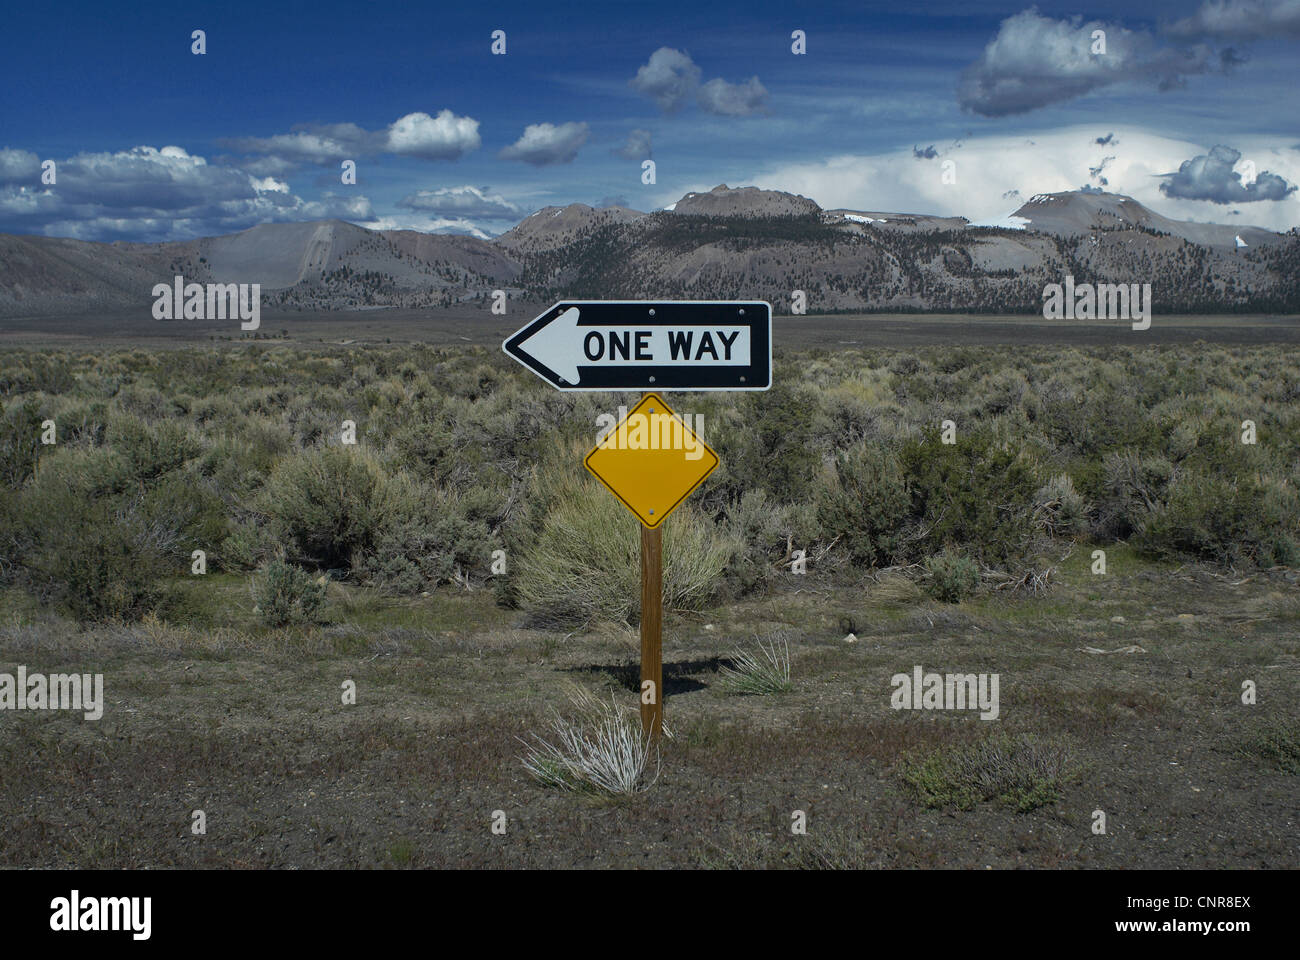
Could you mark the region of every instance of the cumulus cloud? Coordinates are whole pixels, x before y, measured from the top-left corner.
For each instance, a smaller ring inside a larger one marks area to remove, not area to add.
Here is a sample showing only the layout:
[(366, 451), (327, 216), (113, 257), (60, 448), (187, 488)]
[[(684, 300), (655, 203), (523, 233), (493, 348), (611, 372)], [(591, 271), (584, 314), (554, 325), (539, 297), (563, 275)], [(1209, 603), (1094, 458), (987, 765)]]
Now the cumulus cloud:
[(490, 194), (487, 187), (464, 186), (446, 187), (433, 190), (420, 190), (408, 195), (398, 202), (398, 206), (408, 210), (440, 214), (449, 217), (495, 219), (516, 219), (521, 212), (518, 207), (499, 194)]
[(1241, 157), (1240, 151), (1224, 145), (1215, 145), (1207, 155), (1199, 155), (1183, 162), (1176, 173), (1164, 174), (1165, 179), (1160, 185), (1161, 192), (1167, 196), (1193, 200), (1203, 200), (1218, 204), (1228, 204), (1270, 200), (1274, 201), (1283, 200), (1298, 189), (1282, 177), (1267, 171), (1259, 172), (1251, 183), (1244, 183), (1241, 174), (1233, 169)]
[(1300, 0), (1207, 0), (1193, 15), (1176, 21), (1166, 29), (1167, 33), (1176, 37), (1249, 40), (1278, 36), (1300, 36)]
[(260, 223), (339, 217), (362, 220), (374, 216), (369, 200), (365, 196), (326, 197), (308, 202), (291, 192), (287, 183), (272, 177), (260, 177), (231, 166), (209, 164), (206, 159), (175, 146), (141, 146), (114, 153), (82, 153), (57, 161), (58, 181), (54, 187), (41, 186), (38, 177), (17, 176), (30, 168), (25, 150), (0, 154), (0, 232), (32, 233), (88, 239), (171, 240), (239, 231)]
[(30, 181), (39, 181), (41, 171), (39, 157), (29, 151), (7, 148), (0, 149), (0, 184)]
[(457, 116), (445, 108), (435, 117), (419, 112), (409, 114), (395, 121), (388, 129), (387, 146), (391, 153), (431, 159), (453, 159), (478, 148), (481, 142), (478, 130), (479, 122), (471, 118)]
[(559, 125), (544, 123), (528, 125), (520, 139), (500, 152), (501, 159), (517, 160), (537, 166), (571, 163), (590, 135), (587, 123), (568, 122)]
[(633, 89), (654, 100), (661, 110), (668, 113), (675, 112), (690, 98), (699, 84), (701, 72), (687, 53), (668, 47), (661, 47), (652, 54), (646, 64), (640, 67), (629, 83)]
[[(1034, 7), (1003, 20), (999, 30), (976, 61), (964, 71), (958, 86), (958, 98), (962, 108), (984, 116), (997, 117), (1025, 113), (1042, 107), (1071, 100), (1120, 81), (1137, 80), (1152, 82), (1163, 90), (1184, 84), (1186, 77), (1218, 69), (1218, 62), (1211, 49), (1201, 43), (1184, 50), (1158, 46), (1149, 34), (1102, 21), (1083, 22), (1079, 17), (1059, 20), (1041, 15)], [(1094, 54), (1092, 34), (1099, 29), (1105, 32), (1105, 54)]]
[(914, 145), (913, 150), (913, 157), (916, 159), (933, 159), (938, 157), (938, 152), (933, 144), (924, 148), (920, 148)]
[(263, 138), (249, 137), (224, 139), (219, 142), (223, 147), (240, 152), (272, 155), (279, 160), (294, 163), (322, 163), (377, 152), (381, 142), (377, 136), (354, 124), (342, 123), (326, 125), (298, 125), (291, 132)]
[(662, 47), (655, 51), (628, 83), (633, 89), (650, 98), (666, 113), (675, 113), (694, 96), (699, 107), (706, 112), (721, 116), (748, 117), (767, 113), (769, 93), (756, 75), (741, 83), (731, 83), (719, 77), (701, 84), (702, 72), (687, 53), (668, 47)]
[(712, 79), (699, 88), (697, 100), (701, 108), (710, 113), (727, 116), (754, 116), (767, 112), (768, 93), (756, 75), (743, 83), (732, 84), (720, 78)]
[(282, 174), (300, 164), (320, 164), (386, 153), (430, 159), (455, 159), (481, 146), (478, 120), (457, 115), (445, 108), (435, 117), (423, 112), (409, 113), (382, 130), (370, 131), (352, 123), (297, 125), (290, 132), (262, 138), (256, 137), (228, 138), (219, 141), (224, 148), (242, 153), (265, 155), (265, 159), (254, 172), (266, 175)]
[(650, 131), (642, 129), (635, 129), (630, 132), (626, 141), (622, 146), (612, 151), (617, 156), (630, 160), (640, 160), (652, 157), (652, 137)]

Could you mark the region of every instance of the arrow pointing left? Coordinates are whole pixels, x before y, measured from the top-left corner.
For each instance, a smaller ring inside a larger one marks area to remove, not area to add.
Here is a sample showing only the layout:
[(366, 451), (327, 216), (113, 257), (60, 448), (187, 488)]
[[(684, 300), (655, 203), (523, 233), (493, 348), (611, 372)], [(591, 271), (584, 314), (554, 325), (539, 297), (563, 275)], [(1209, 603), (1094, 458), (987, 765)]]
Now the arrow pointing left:
[(577, 327), (580, 311), (574, 306), (564, 311), (554, 320), (542, 327), (518, 344), (516, 349), (529, 355), (552, 371), (563, 380), (573, 385), (579, 384), (580, 376), (573, 347), (578, 338)]

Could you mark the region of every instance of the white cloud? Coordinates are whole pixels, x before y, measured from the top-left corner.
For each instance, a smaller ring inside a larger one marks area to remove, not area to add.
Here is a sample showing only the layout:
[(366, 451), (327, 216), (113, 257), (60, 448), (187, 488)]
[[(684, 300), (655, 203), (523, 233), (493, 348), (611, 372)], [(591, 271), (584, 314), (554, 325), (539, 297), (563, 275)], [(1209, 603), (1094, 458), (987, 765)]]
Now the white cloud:
[(225, 139), (219, 142), (225, 147), (243, 153), (264, 154), (286, 163), (320, 163), (351, 158), (377, 152), (381, 145), (376, 135), (352, 123), (323, 125), (299, 125), (290, 132), (263, 138), (251, 137)]
[(272, 192), (289, 193), (289, 187), (287, 182), (277, 180), (269, 176), (261, 179), (249, 178), (255, 190), (259, 192)]
[[(1019, 114), (1072, 99), (1120, 81), (1149, 81), (1164, 89), (1180, 85), (1187, 76), (1218, 70), (1222, 62), (1203, 44), (1183, 51), (1157, 45), (1149, 34), (1102, 21), (1082, 21), (1080, 17), (1059, 20), (1044, 16), (1032, 7), (1004, 20), (978, 59), (964, 71), (957, 90), (961, 107), (981, 115), (995, 117)], [(1093, 53), (1093, 33), (1104, 32), (1105, 53)]]
[[(1159, 189), (1164, 177), (1189, 158), (1206, 153), (1207, 145), (1150, 134), (1141, 129), (1111, 126), (1104, 129), (1083, 126), (1043, 132), (967, 139), (955, 161), (956, 184), (943, 184), (940, 163), (914, 163), (911, 147), (885, 154), (836, 156), (820, 161), (779, 165), (757, 174), (750, 184), (809, 196), (825, 208), (963, 216), (976, 221), (1003, 218), (1020, 206), (1020, 196), (1079, 189), (1089, 182), (1089, 173), (1106, 155), (1115, 157), (1106, 165), (1107, 191), (1131, 196), (1157, 212), (1178, 220), (1222, 221), (1224, 209), (1200, 200), (1166, 197)], [(1280, 136), (1234, 137), (1234, 146), (1261, 171), (1268, 170), (1292, 183), (1300, 181), (1300, 145), (1291, 146), (1291, 138)], [(1241, 213), (1242, 222), (1282, 232), (1300, 223), (1300, 202), (1293, 193), (1284, 200), (1254, 203)], [(1117, 136), (1106, 146), (1097, 145), (1095, 139), (1113, 129)], [(659, 205), (679, 198), (665, 193)], [(697, 184), (687, 189), (709, 189)]]
[(478, 130), (479, 122), (469, 117), (459, 117), (445, 108), (435, 117), (419, 112), (409, 114), (392, 123), (388, 132), (388, 149), (393, 153), (433, 159), (453, 159), (478, 148), (482, 142)]
[(371, 230), (412, 230), (425, 233), (467, 235), (486, 240), (493, 236), (471, 221), (463, 218), (449, 218), (423, 215), (413, 213), (361, 219), (357, 224)]
[(448, 109), (442, 109), (435, 117), (423, 112), (413, 112), (400, 118), (381, 131), (369, 131), (353, 123), (297, 125), (290, 132), (266, 137), (227, 138), (219, 141), (223, 147), (240, 153), (264, 155), (256, 169), (249, 165), (250, 172), (268, 175), (282, 174), (301, 164), (323, 164), (385, 153), (438, 160), (458, 158), (480, 147), (479, 121), (469, 117), (458, 116)]
[[(331, 217), (365, 218), (374, 216), (369, 200), (363, 196), (334, 197), (328, 194), (317, 201), (305, 201), (291, 192), (288, 184), (272, 177), (259, 178), (229, 165), (209, 165), (206, 159), (173, 145), (160, 148), (140, 146), (115, 153), (82, 153), (58, 161), (58, 185), (46, 188), (37, 180), (0, 182), (0, 231), (103, 240), (168, 240), (238, 231), (260, 223), (307, 220)], [(0, 162), (21, 169), (24, 161), (21, 156)]]
[(698, 94), (698, 101), (701, 108), (710, 113), (728, 116), (754, 116), (767, 112), (768, 93), (756, 75), (744, 83), (732, 84), (720, 78), (712, 80), (700, 87)]
[(654, 100), (661, 110), (670, 113), (679, 109), (693, 94), (700, 81), (701, 72), (687, 53), (668, 47), (661, 47), (652, 54), (646, 64), (640, 67), (629, 83), (633, 89)]
[(518, 160), (537, 166), (567, 163), (572, 161), (590, 135), (587, 123), (568, 122), (558, 125), (544, 123), (528, 125), (518, 141), (500, 152), (501, 159)]
[(642, 160), (652, 156), (652, 136), (650, 131), (638, 128), (631, 131), (623, 145), (612, 152), (616, 155), (629, 160)]
[(486, 187), (480, 188), (469, 185), (455, 187), (445, 187), (432, 190), (420, 190), (408, 195), (398, 202), (398, 206), (414, 211), (487, 219), (517, 219), (522, 210), (501, 195), (489, 193)]
[(40, 175), (40, 160), (36, 154), (24, 150), (5, 148), (0, 150), (0, 184), (25, 181), (38, 182)]
[(1176, 21), (1166, 32), (1176, 36), (1247, 40), (1281, 35), (1300, 36), (1300, 0), (1207, 0), (1192, 16)]

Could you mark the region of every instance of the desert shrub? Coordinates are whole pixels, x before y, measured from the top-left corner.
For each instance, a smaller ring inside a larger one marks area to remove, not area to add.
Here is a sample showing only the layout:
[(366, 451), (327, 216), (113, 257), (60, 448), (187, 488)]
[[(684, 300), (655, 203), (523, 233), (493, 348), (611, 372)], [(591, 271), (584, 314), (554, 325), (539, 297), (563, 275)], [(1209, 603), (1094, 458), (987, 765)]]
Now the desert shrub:
[(778, 632), (770, 636), (755, 638), (751, 647), (737, 647), (730, 656), (731, 664), (721, 668), (719, 686), (724, 692), (741, 695), (760, 695), (788, 692), (791, 688), (789, 638), (784, 632)]
[(0, 419), (0, 483), (14, 486), (33, 476), (42, 448), (40, 438), (42, 417), (38, 403), (31, 399), (7, 405)]
[(1153, 453), (1160, 450), (1169, 428), (1162, 418), (1153, 415), (1131, 396), (1111, 387), (1062, 387), (1050, 382), (1036, 414), (1036, 424), (1055, 448), (1088, 457), (1125, 447)]
[(1238, 752), (1253, 760), (1263, 760), (1285, 773), (1300, 776), (1300, 721), (1279, 717), (1262, 726), (1245, 739)]
[(225, 482), (241, 488), (247, 485), (249, 479), (261, 479), (270, 474), (279, 460), (294, 450), (294, 439), (284, 423), (241, 414), (230, 414), (230, 421), (224, 421), (221, 429), (200, 458), (206, 475), (221, 476)]
[(108, 407), (102, 400), (86, 404), (77, 404), (60, 411), (57, 416), (60, 443), (75, 446), (99, 446), (107, 441), (110, 416)]
[(347, 568), (358, 553), (370, 549), (384, 524), (389, 478), (377, 460), (353, 447), (323, 447), (285, 459), (274, 469), (259, 498), (274, 535), (294, 559), (327, 568)]
[(747, 492), (728, 508), (725, 524), (727, 535), (741, 546), (732, 556), (724, 572), (724, 579), (730, 594), (740, 595), (759, 588), (778, 570), (776, 564), (786, 557), (787, 551), (793, 547), (808, 549), (814, 537), (815, 522), (811, 510), (803, 506), (775, 503), (763, 489)]
[(427, 479), (434, 479), (441, 471), (442, 465), (454, 448), (455, 442), (450, 429), (439, 420), (430, 418), (422, 418), (404, 424), (395, 429), (392, 440), (392, 448), (398, 463)]
[(905, 444), (898, 457), (911, 493), (912, 511), (922, 525), (918, 544), (932, 552), (953, 544), (975, 556), (1003, 563), (1022, 554), (1032, 542), (1031, 515), (1035, 493), (1039, 488), (1036, 466), (1017, 450), (982, 433), (959, 434), (955, 444), (942, 444), (935, 430)]
[(898, 573), (888, 573), (881, 576), (868, 590), (868, 599), (873, 602), (892, 607), (906, 606), (920, 602), (925, 595), (922, 590), (912, 578)]
[(1030, 735), (996, 734), (976, 743), (943, 747), (925, 756), (907, 755), (900, 764), (899, 774), (924, 806), (935, 808), (954, 807), (961, 810), (971, 810), (978, 802), (998, 800), (1023, 813), (1054, 802), (1060, 797), (1066, 772), (1067, 755), (1063, 745), (1052, 741), (1042, 741)]
[(62, 355), (50, 353), (24, 352), (6, 356), (4, 365), (0, 367), (0, 394), (43, 392), (49, 394), (60, 394), (72, 390), (76, 384), (75, 372), (71, 361)]
[(147, 487), (139, 502), (143, 519), (157, 530), (168, 530), (174, 543), (175, 557), (179, 560), (196, 548), (205, 550), (211, 557), (216, 554), (227, 535), (227, 510), (215, 484), (187, 469), (169, 474)]
[(23, 499), (21, 522), (28, 532), (21, 561), (27, 584), (40, 599), (62, 602), (80, 620), (136, 620), (146, 613), (164, 609), (172, 598), (164, 583), (177, 572), (174, 534), (166, 528), (158, 528), (144, 516), (137, 501), (109, 500), (87, 501), (65, 487)]
[(900, 555), (911, 516), (911, 503), (904, 477), (897, 460), (890, 452), (877, 446), (864, 443), (854, 446), (837, 456), (832, 465), (824, 472), (815, 497), (818, 521), (826, 539), (840, 538), (853, 562), (872, 566), (891, 563)]
[(13, 524), (8, 536), (19, 577), (42, 600), (64, 602), (80, 620), (135, 619), (150, 611), (164, 609), (172, 599), (166, 581), (180, 572), (184, 538), (176, 517), (155, 489), (132, 484), (119, 454), (103, 448), (77, 449), (62, 448), (43, 457), (34, 478), (16, 495), (10, 508)]
[(1199, 423), (1194, 443), (1184, 454), (1178, 466), (1196, 469), (1206, 474), (1235, 475), (1259, 469), (1265, 465), (1274, 431), (1266, 420), (1257, 426), (1262, 440), (1256, 445), (1242, 444), (1240, 440), (1240, 417), (1219, 415), (1207, 416)]
[(130, 476), (139, 481), (148, 482), (177, 469), (200, 454), (201, 446), (196, 437), (192, 436), (184, 425), (168, 421), (152, 424), (127, 416), (119, 416), (110, 423), (107, 432), (107, 442), (118, 455)]
[(1158, 455), (1143, 455), (1132, 449), (1110, 452), (1102, 458), (1099, 474), (1100, 482), (1095, 533), (1100, 537), (1108, 539), (1127, 537), (1142, 524), (1149, 515), (1158, 508), (1164, 498), (1175, 468), (1167, 459)]
[(1232, 565), (1270, 566), (1295, 562), (1300, 541), (1300, 502), (1292, 488), (1250, 477), (1236, 478), (1208, 475), (1195, 470), (1182, 470), (1171, 485), (1166, 500), (1142, 520), (1133, 542), (1146, 555), (1171, 558), (1187, 557)]
[(979, 586), (980, 576), (978, 565), (971, 559), (950, 550), (946, 550), (925, 560), (924, 592), (932, 598), (947, 603), (957, 603), (972, 595)]
[(988, 374), (975, 386), (974, 393), (978, 398), (977, 411), (979, 416), (995, 416), (1020, 408), (1028, 390), (1028, 385), (1022, 373), (1011, 368), (1004, 368)]
[(494, 532), (505, 505), (504, 495), (497, 489), (486, 484), (454, 491), (419, 483), (400, 475), (390, 486), (387, 511), (371, 549), (360, 556), (359, 571), (366, 581), (391, 593), (412, 594), (446, 581), (468, 584), (472, 575), (488, 576), (492, 552), (502, 544)]
[(892, 364), (890, 369), (895, 374), (901, 376), (909, 376), (915, 374), (920, 370), (921, 366), (920, 362), (913, 353), (904, 353), (897, 358)]
[(804, 499), (817, 469), (817, 458), (812, 448), (812, 440), (815, 405), (805, 394), (782, 386), (774, 386), (769, 392), (747, 396), (742, 403), (741, 427), (725, 446), (724, 458), (734, 482), (733, 496), (747, 490), (763, 488), (775, 499), (782, 502), (797, 502)]
[(597, 796), (628, 796), (643, 791), (653, 784), (654, 777), (647, 779), (649, 759), (655, 750), (651, 738), (642, 733), (639, 713), (619, 707), (612, 699), (608, 704), (577, 687), (570, 692), (575, 717), (556, 716), (551, 725), (554, 742), (533, 732), (533, 744), (520, 740), (528, 748), (522, 762), (526, 770), (540, 785)]
[(252, 589), (256, 612), (263, 622), (272, 627), (319, 622), (319, 612), (326, 598), (327, 584), (324, 577), (317, 579), (304, 569), (280, 560), (273, 560), (254, 575)]
[(265, 529), (252, 522), (239, 522), (230, 525), (228, 535), (221, 540), (218, 552), (218, 561), (222, 569), (228, 571), (250, 570), (256, 567), (273, 552), (275, 544)]
[[(585, 483), (549, 510), (536, 541), (517, 559), (516, 587), (520, 604), (549, 619), (582, 621), (596, 618), (630, 622), (639, 619), (640, 591), (640, 525), (612, 495), (594, 483)], [(741, 545), (684, 503), (664, 524), (663, 594), (665, 607), (696, 609), (717, 592), (725, 569)]]
[(52, 544), (43, 556), (53, 561), (46, 568), (53, 582), (62, 586), (64, 600), (75, 616), (85, 620), (136, 620), (148, 613), (158, 613), (175, 600), (164, 581), (178, 572), (166, 556), (168, 552), (152, 540), (152, 531), (133, 516), (116, 515), (90, 520), (82, 536)]
[(1089, 520), (1088, 506), (1075, 487), (1072, 478), (1067, 474), (1057, 474), (1035, 494), (1034, 521), (1051, 536), (1077, 536), (1087, 531)]

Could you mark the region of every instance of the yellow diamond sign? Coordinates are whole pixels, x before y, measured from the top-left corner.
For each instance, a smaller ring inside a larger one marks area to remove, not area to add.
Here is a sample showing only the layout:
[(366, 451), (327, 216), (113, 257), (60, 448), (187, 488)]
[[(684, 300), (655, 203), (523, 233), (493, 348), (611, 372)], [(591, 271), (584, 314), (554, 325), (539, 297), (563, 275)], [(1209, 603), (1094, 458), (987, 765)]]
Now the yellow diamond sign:
[(584, 460), (586, 468), (606, 487), (648, 528), (656, 528), (718, 466), (719, 458), (656, 393), (647, 393), (613, 430), (602, 439)]

